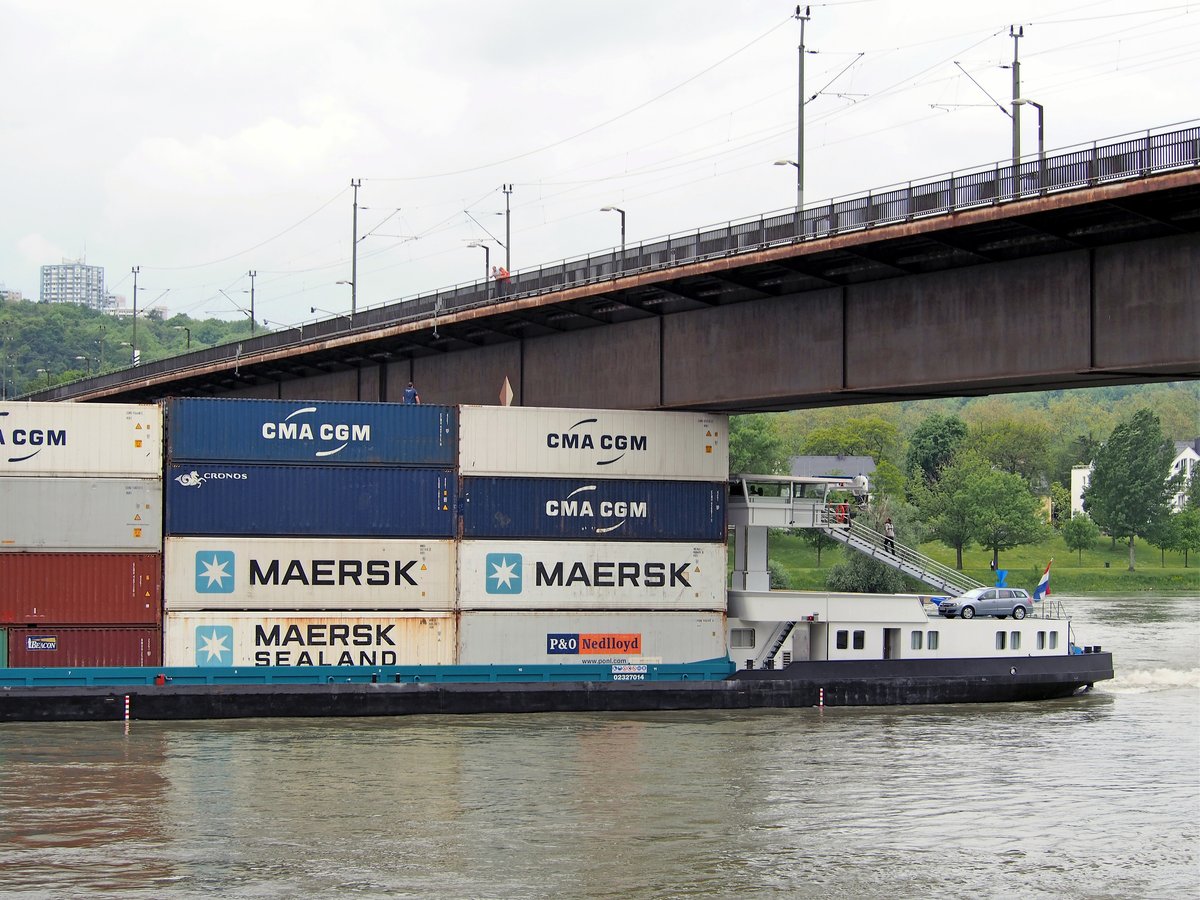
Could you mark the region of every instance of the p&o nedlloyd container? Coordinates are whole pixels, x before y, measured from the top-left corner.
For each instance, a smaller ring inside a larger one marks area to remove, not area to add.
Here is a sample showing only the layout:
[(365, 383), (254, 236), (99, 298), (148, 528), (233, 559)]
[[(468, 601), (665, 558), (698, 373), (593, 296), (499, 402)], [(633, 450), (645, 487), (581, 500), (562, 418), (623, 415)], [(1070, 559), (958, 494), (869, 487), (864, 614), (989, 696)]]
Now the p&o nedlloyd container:
[(162, 478), (162, 419), (160, 407), (153, 405), (28, 402), (0, 403), (0, 475), (130, 478)]
[(459, 410), (460, 449), (459, 462), (462, 475), (482, 475), (548, 477), (668, 478), (674, 480), (725, 481), (728, 476), (727, 417), (717, 414), (521, 407), (461, 406)]
[(162, 558), (159, 554), (65, 553), (0, 553), (0, 623), (17, 624), (97, 625), (106, 624), (157, 626), (161, 621), (162, 600), (161, 579)]
[(201, 537), (167, 537), (165, 551), (165, 603), (167, 610), (454, 610), (455, 544), (450, 541)]
[(455, 617), (448, 613), (354, 613), (327, 615), (292, 615), (251, 612), (170, 612), (165, 616), (164, 631), (165, 665), (172, 666), (448, 665), (455, 663), (456, 647)]
[(465, 612), (460, 615), (458, 663), (462, 665), (497, 664), (590, 664), (615, 665), (701, 662), (726, 656), (725, 615), (718, 613), (656, 612)]
[(171, 535), (401, 537), (438, 537), (448, 539), (454, 537), (457, 485), (452, 470), (423, 468), (358, 466), (260, 465), (219, 463), (170, 464), (166, 473), (166, 529)]
[(459, 607), (463, 610), (676, 610), (725, 611), (726, 554), (724, 544), (462, 541), (459, 547)]
[(560, 539), (611, 541), (724, 541), (726, 536), (726, 482), (678, 481), (639, 479), (582, 479), (466, 476), (462, 480), (462, 534), (463, 538)]
[(0, 477), (0, 551), (160, 553), (162, 544), (162, 484), (157, 478), (63, 477), (43, 475), (35, 477), (14, 476)]
[(449, 406), (349, 402), (203, 398), (172, 399), (167, 407), (169, 461), (175, 462), (204, 461), (322, 465), (405, 465), (429, 467), (453, 467), (457, 450), (457, 408)]

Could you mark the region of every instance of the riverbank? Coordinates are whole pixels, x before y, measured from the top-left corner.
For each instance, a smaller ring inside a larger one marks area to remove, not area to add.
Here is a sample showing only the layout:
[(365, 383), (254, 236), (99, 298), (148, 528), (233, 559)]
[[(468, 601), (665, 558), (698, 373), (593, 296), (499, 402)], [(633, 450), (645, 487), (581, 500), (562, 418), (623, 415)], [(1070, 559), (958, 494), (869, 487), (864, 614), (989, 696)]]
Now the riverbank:
[[(1050, 558), (1054, 559), (1051, 575), (1051, 593), (1063, 595), (1119, 595), (1160, 594), (1200, 596), (1200, 556), (1194, 553), (1188, 555), (1186, 567), (1183, 553), (1165, 552), (1141, 543), (1136, 544), (1136, 570), (1128, 572), (1128, 546), (1119, 542), (1114, 549), (1107, 538), (1081, 554), (1067, 550), (1060, 537), (1055, 536), (1039, 544), (1015, 548), (1000, 555), (1000, 568), (1008, 571), (1007, 584), (1032, 590)], [(788, 590), (824, 590), (830, 569), (842, 561), (847, 550), (839, 546), (822, 550), (819, 564), (816, 550), (799, 535), (775, 532), (770, 535), (769, 556), (789, 580)], [(990, 568), (991, 552), (974, 547), (963, 551), (963, 574), (982, 583), (994, 583), (994, 574)], [(951, 568), (956, 566), (956, 551), (939, 543), (931, 542), (917, 546), (919, 552)], [(929, 591), (929, 587), (913, 582), (913, 591)]]

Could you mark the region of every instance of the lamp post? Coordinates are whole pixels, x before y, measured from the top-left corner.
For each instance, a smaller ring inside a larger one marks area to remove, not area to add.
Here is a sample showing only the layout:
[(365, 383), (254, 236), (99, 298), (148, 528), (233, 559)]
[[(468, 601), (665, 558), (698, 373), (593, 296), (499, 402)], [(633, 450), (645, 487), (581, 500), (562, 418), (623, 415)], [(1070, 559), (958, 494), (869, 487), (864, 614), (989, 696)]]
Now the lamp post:
[(321, 308), (320, 307), (310, 306), (310, 313), (314, 314), (320, 312), (335, 318), (347, 318), (352, 324), (352, 319), (344, 313), (340, 313)]
[(131, 362), (133, 366), (137, 366), (140, 362), (137, 349), (136, 336), (137, 315), (138, 313), (137, 307), (138, 275), (140, 271), (140, 266), (133, 266), (131, 270), (134, 276), (133, 295), (132, 338), (130, 344), (132, 350), (131, 357)]
[(621, 263), (621, 270), (624, 266), (626, 242), (626, 213), (623, 209), (612, 206), (604, 206), (599, 211), (614, 211), (620, 214)]
[(801, 28), (799, 49), (798, 74), (798, 113), (797, 136), (797, 154), (795, 164), (797, 171), (797, 197), (796, 208), (798, 217), (802, 215), (804, 202), (804, 164), (805, 148), (804, 144), (805, 120), (804, 112), (805, 100), (805, 50), (804, 37), (805, 25), (809, 18), (810, 8), (806, 6), (802, 14), (799, 4), (793, 17), (800, 21)]
[(487, 299), (491, 299), (490, 255), (490, 247), (485, 243), (476, 241), (467, 244), (468, 247), (477, 248), (483, 248), (485, 255), (484, 280)]
[(50, 373), (49, 369), (45, 368), (39, 368), (35, 370), (39, 374), (45, 374), (46, 378), (46, 387), (49, 388), (50, 386)]
[(1044, 118), (1043, 105), (1033, 100), (1026, 98), (1017, 98), (1012, 101), (1015, 117), (1017, 113), (1016, 108), (1026, 104), (1032, 106), (1037, 110), (1038, 118), (1038, 154), (1039, 192), (1044, 192), (1046, 187), (1045, 182)]
[(255, 329), (255, 319), (254, 315), (255, 303), (255, 284), (256, 270), (249, 270), (248, 274), (251, 281), (251, 287), (249, 291), (250, 297), (250, 311), (251, 335), (253, 336)]
[(335, 283), (341, 285), (349, 285), (351, 288), (351, 309), (349, 317), (348, 317), (351, 324), (353, 323), (353, 319), (356, 311), (356, 289), (355, 282), (350, 280), (340, 280)]
[(91, 374), (91, 358), (87, 356), (83, 355), (74, 356), (74, 360), (79, 361), (85, 361), (87, 374), (90, 378)]
[(190, 326), (173, 326), (175, 330), (185, 330), (186, 336), (186, 349), (190, 351)]
[(361, 179), (351, 179), (351, 186), (354, 192), (353, 197), (352, 246), (352, 272), (350, 281), (337, 283), (345, 283), (351, 285), (351, 323), (356, 310), (357, 253), (357, 246), (359, 239), (357, 232), (357, 216), (358, 206), (357, 201), (358, 189), (361, 185)]

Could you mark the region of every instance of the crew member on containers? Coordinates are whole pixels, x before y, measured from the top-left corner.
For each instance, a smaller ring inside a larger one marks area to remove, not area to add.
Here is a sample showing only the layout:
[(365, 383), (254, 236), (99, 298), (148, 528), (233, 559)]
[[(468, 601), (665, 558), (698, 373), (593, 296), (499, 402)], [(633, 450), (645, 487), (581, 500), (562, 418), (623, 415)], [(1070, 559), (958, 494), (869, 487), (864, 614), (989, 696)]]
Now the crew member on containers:
[(403, 395), (403, 403), (409, 405), (420, 404), (421, 400), (419, 394), (410, 380), (404, 390)]

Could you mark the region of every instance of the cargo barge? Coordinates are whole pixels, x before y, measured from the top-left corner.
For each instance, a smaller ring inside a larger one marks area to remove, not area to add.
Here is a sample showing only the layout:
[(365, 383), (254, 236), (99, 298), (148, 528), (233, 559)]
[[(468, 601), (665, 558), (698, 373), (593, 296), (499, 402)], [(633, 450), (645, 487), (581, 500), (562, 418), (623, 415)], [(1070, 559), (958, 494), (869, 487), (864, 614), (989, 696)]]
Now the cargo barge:
[[(766, 529), (816, 527), (911, 574), (945, 586), (901, 551), (867, 545), (846, 507), (869, 508), (866, 479), (729, 476), (724, 417), (705, 414), (187, 398), (156, 406), (0, 403), (0, 721), (697, 709), (1032, 700), (1068, 696), (1112, 676), (1112, 655), (1078, 644), (1059, 604), (1044, 603), (1024, 620), (945, 620), (926, 597), (770, 591)], [(734, 534), (732, 579), (727, 573), (727, 534)]]

